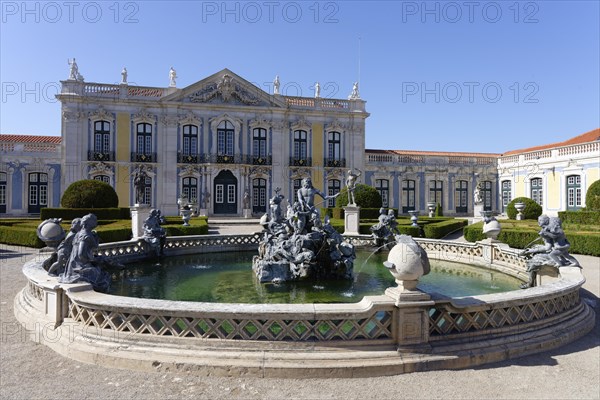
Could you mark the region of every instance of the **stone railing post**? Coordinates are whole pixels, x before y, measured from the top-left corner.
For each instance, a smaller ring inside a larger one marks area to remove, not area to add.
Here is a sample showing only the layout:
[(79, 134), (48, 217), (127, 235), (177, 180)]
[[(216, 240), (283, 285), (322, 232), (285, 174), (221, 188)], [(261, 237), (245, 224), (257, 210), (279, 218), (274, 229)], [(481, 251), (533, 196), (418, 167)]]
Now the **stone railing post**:
[(402, 352), (409, 351), (428, 352), (432, 348), (429, 344), (429, 318), (428, 311), (435, 303), (428, 294), (417, 291), (406, 291), (399, 287), (387, 288), (385, 294), (395, 299), (396, 311), (393, 326), (393, 336), (397, 346), (397, 350)]

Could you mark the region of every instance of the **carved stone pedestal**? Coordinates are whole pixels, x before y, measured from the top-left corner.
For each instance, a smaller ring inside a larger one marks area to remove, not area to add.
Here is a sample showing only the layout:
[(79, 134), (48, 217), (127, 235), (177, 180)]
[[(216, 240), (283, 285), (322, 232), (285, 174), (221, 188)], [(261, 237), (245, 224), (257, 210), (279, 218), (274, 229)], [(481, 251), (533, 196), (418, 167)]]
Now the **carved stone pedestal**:
[(201, 208), (199, 211), (199, 216), (208, 216), (208, 210), (204, 208)]
[(147, 205), (142, 205), (136, 204), (130, 208), (132, 223), (132, 238), (135, 239), (139, 238), (143, 236), (143, 224), (146, 219), (150, 213), (150, 207)]
[(360, 207), (351, 205), (346, 206), (348, 207), (344, 207), (345, 213), (345, 218), (344, 216), (345, 224), (345, 228), (344, 235), (358, 235), (359, 233), (360, 211)]
[(251, 218), (252, 216), (252, 210), (250, 209), (243, 209), (243, 217), (246, 218)]
[(474, 204), (473, 213), (473, 223), (476, 223), (484, 220), (482, 213), (484, 210), (484, 205), (482, 204)]
[(398, 316), (394, 334), (397, 346), (398, 352), (408, 352), (425, 353), (429, 352), (431, 348), (428, 343), (429, 339), (429, 321), (428, 310), (435, 302), (431, 300), (429, 295), (416, 289), (412, 290), (405, 288), (413, 286), (409, 283), (405, 285), (386, 289), (385, 294), (395, 299), (395, 304), (398, 309)]

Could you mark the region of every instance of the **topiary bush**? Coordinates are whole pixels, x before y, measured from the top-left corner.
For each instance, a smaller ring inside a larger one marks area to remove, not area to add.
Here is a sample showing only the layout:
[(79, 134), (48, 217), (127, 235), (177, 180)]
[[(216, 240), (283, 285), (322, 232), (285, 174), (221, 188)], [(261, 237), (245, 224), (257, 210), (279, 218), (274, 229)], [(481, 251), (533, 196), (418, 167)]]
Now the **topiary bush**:
[[(382, 201), (380, 193), (374, 188), (368, 185), (362, 184), (357, 184), (354, 194), (357, 205), (362, 208), (380, 208), (382, 205)], [(340, 192), (336, 199), (336, 207), (346, 207), (348, 204), (348, 196), (347, 187), (344, 187)]]
[(72, 183), (65, 191), (62, 197), (61, 202), (62, 207), (69, 208), (116, 208), (118, 205), (118, 197), (114, 189), (108, 184), (101, 181), (88, 179), (90, 180), (83, 180)]
[(525, 197), (519, 197), (514, 199), (507, 205), (506, 212), (509, 219), (515, 219), (518, 213), (514, 205), (516, 203), (520, 202), (525, 203), (525, 208), (523, 212), (524, 219), (532, 219), (536, 220), (542, 213), (542, 207), (532, 199)]
[(593, 211), (600, 211), (600, 180), (593, 182), (587, 190), (586, 197), (586, 210)]

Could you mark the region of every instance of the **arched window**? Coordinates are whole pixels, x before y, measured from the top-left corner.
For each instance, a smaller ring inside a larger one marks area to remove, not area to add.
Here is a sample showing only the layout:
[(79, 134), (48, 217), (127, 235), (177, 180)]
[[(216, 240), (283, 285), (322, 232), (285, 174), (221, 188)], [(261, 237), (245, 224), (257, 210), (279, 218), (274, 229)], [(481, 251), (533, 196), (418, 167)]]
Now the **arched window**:
[(576, 210), (581, 208), (581, 177), (578, 175), (571, 175), (567, 177), (567, 210)]
[(182, 179), (181, 194), (191, 201), (196, 201), (198, 198), (198, 182), (197, 178), (193, 177), (186, 177)]
[(385, 207), (389, 207), (389, 180), (385, 179), (376, 179), (375, 184), (376, 182), (375, 186), (376, 190), (380, 193), (382, 200), (382, 206)]
[(267, 196), (266, 194), (267, 186), (266, 187), (267, 182), (265, 179), (259, 178), (255, 178), (253, 180), (252, 191), (253, 189), (252, 200), (252, 209), (253, 213), (262, 213), (266, 212)]
[(135, 157), (132, 157), (132, 161), (137, 162), (156, 162), (154, 154), (153, 156), (152, 135), (152, 125), (148, 123), (138, 123), (136, 126), (136, 150)]
[(531, 199), (535, 200), (541, 207), (543, 204), (543, 187), (542, 178), (534, 178), (532, 179), (531, 180), (531, 189), (530, 187), (531, 195)]
[(490, 181), (482, 181), (481, 184), (481, 195), (483, 200), (484, 206), (484, 210), (487, 211), (491, 211), (492, 209), (492, 182)]

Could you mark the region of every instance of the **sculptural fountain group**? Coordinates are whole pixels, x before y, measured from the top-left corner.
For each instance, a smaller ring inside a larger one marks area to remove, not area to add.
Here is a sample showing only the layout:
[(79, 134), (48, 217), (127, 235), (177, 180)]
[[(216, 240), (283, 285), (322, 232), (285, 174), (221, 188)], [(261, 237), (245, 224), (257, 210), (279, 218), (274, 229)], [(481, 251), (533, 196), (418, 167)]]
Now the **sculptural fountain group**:
[(320, 278), (325, 279), (353, 279), (354, 246), (343, 238), (330, 223), (329, 217), (325, 217), (325, 221), (321, 222), (319, 209), (315, 205), (314, 199), (317, 194), (325, 200), (335, 197), (325, 195), (313, 186), (310, 178), (303, 178), (302, 186), (297, 193), (297, 200), (288, 209), (284, 218), (281, 204), (284, 197), (279, 194), (280, 188), (276, 189), (276, 194), (270, 201), (270, 214), (265, 214), (261, 220), (264, 231), (264, 237), (259, 247), (259, 254), (253, 258), (253, 269), (260, 282), (271, 282), (276, 283), (295, 280)]

